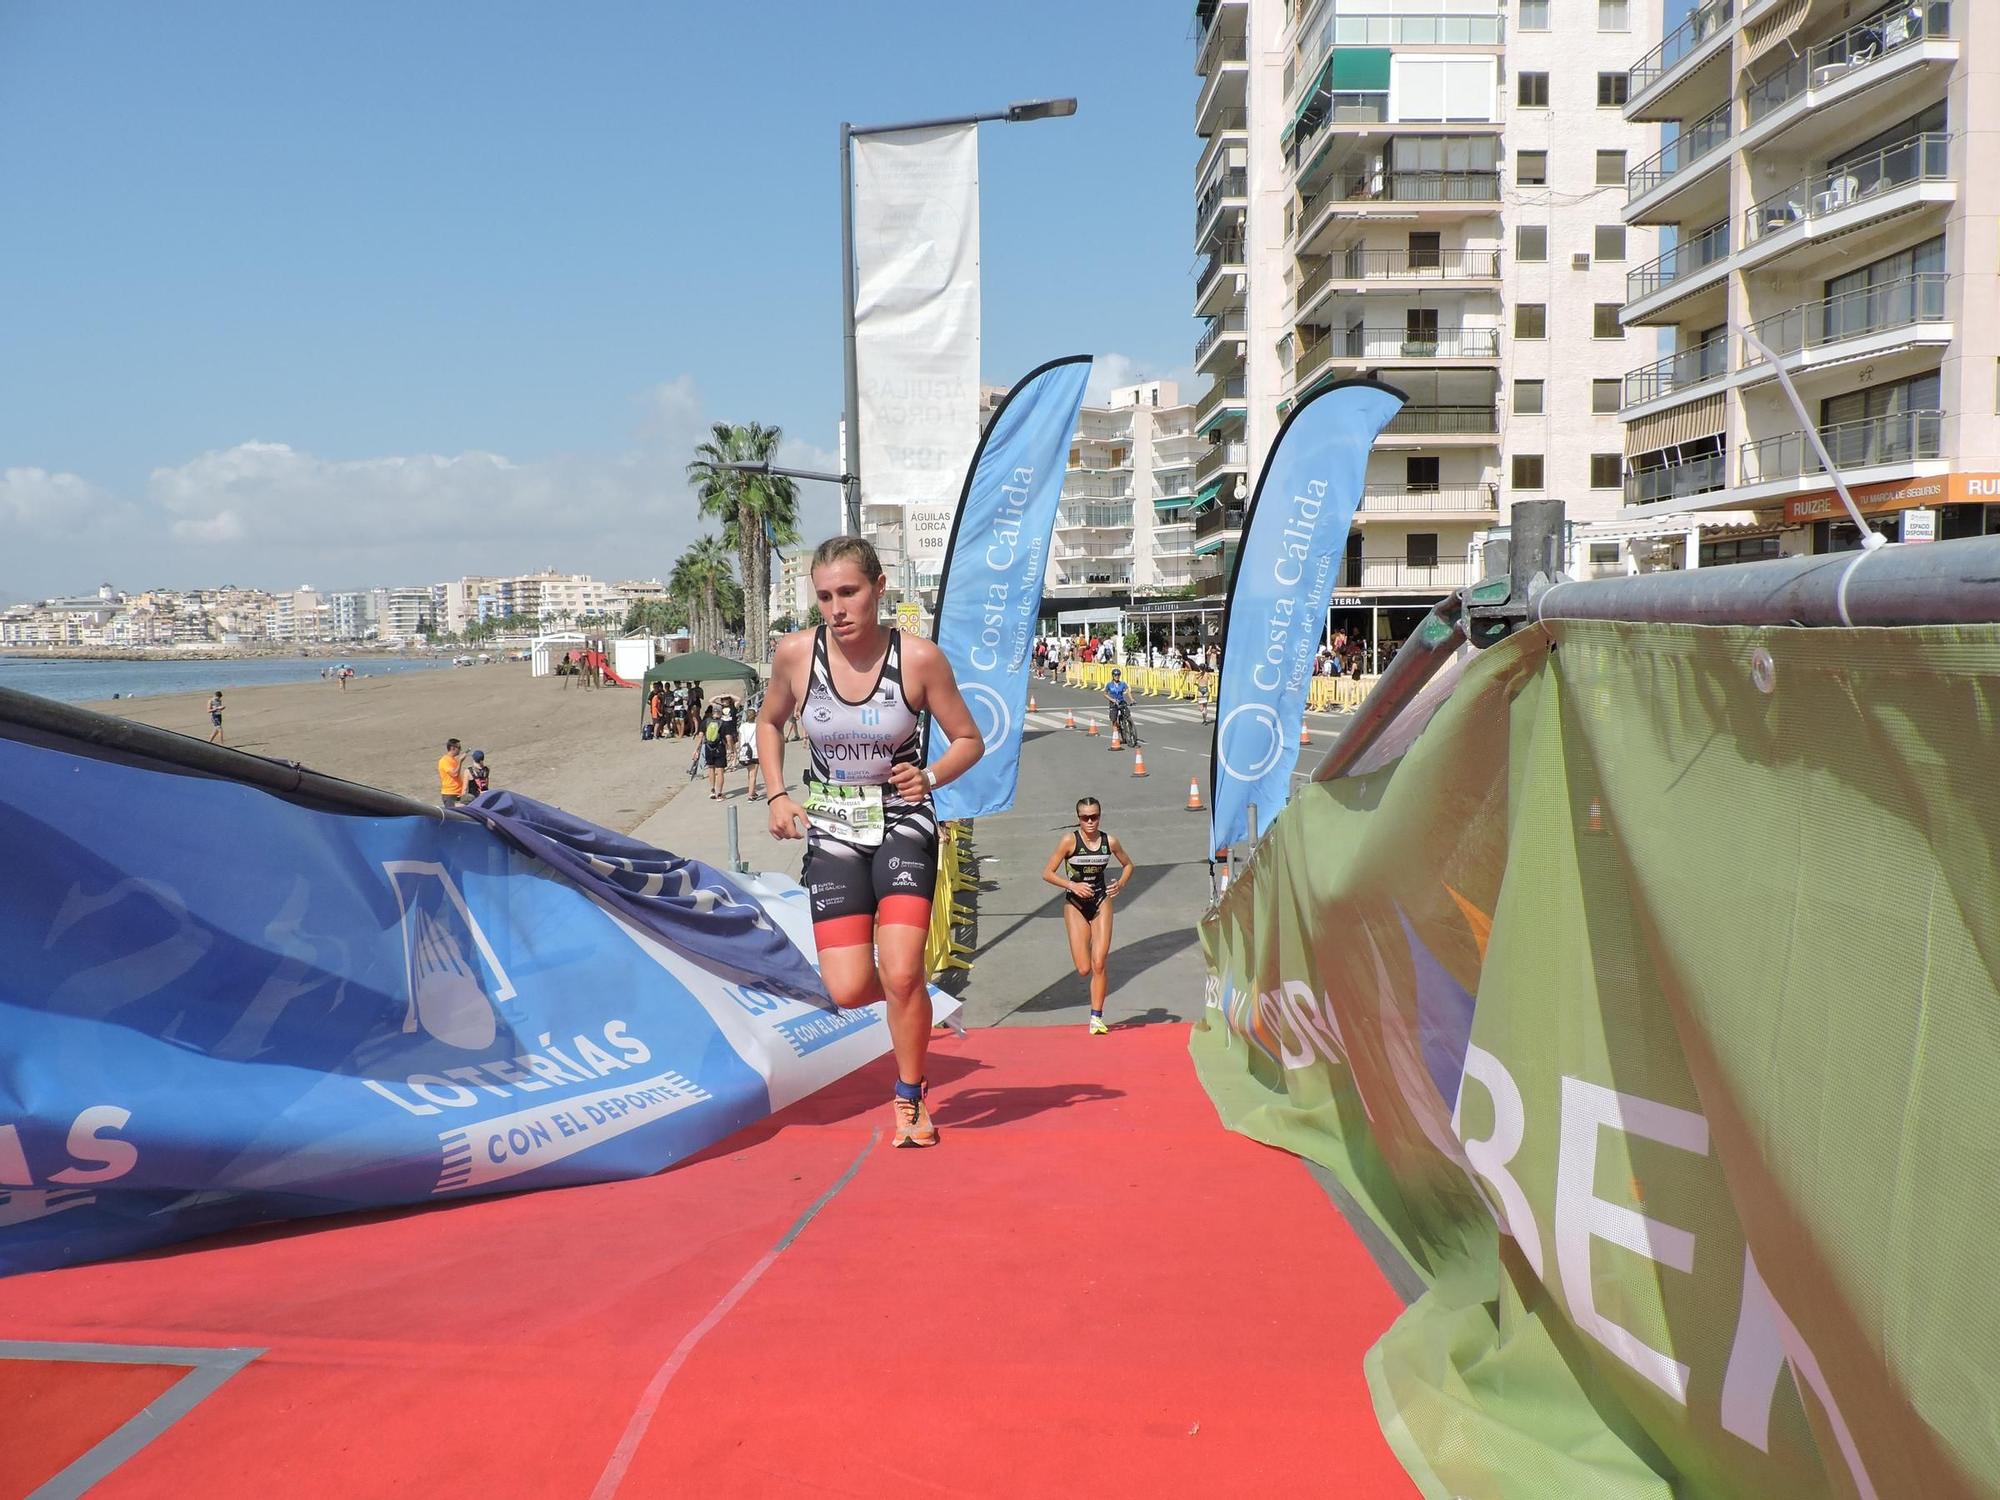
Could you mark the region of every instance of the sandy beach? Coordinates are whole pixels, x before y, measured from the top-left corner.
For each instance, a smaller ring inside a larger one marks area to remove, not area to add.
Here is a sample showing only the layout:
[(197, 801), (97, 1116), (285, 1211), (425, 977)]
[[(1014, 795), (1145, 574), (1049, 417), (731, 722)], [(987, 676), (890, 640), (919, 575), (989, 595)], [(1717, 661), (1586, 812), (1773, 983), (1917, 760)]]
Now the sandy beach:
[[(343, 691), (334, 681), (316, 681), (224, 691), (228, 745), (431, 802), (437, 799), (436, 763), (448, 736), (486, 752), (494, 788), (510, 788), (619, 831), (631, 831), (688, 786), (689, 741), (642, 741), (638, 692), (614, 687), (586, 691), (571, 679), (531, 677), (528, 664), (510, 662), (393, 677), (355, 678)], [(207, 739), (207, 692), (92, 703), (90, 708)], [(705, 692), (741, 694), (741, 684), (714, 683)], [(731, 787), (740, 785), (741, 772), (732, 771)]]

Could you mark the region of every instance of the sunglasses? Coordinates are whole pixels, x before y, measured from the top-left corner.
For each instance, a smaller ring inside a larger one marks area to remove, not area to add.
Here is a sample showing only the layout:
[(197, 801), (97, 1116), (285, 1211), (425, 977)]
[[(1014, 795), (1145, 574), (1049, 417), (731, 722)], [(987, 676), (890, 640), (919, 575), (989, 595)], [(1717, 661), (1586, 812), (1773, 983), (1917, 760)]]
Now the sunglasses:
[(1090, 814), (1078, 814), (1078, 821), (1101, 821), (1101, 813), (1092, 813)]

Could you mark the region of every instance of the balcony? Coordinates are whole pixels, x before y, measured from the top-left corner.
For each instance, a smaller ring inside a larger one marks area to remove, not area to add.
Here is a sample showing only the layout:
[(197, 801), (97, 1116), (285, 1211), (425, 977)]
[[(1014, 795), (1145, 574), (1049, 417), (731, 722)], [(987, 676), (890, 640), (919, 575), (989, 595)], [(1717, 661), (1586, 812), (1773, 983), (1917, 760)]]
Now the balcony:
[(1364, 494), (1359, 508), (1363, 515), (1380, 519), (1396, 516), (1490, 516), (1497, 513), (1497, 500), (1493, 489), (1485, 485), (1436, 486), (1379, 485), (1370, 484)]
[(1196, 310), (1203, 315), (1214, 315), (1227, 307), (1240, 304), (1242, 295), (1239, 283), (1245, 272), (1243, 240), (1230, 238), (1217, 245), (1198, 263), (1196, 271)]
[(1629, 69), (1629, 94), (1625, 112), (1628, 120), (1653, 118), (1645, 109), (1702, 63), (1727, 51), (1724, 39), (1736, 15), (1734, 0), (1703, 0), (1679, 26)]
[(1498, 46), (1504, 43), (1504, 19), (1494, 15), (1381, 15), (1377, 16), (1340, 16), (1332, 19), (1333, 45), (1341, 47)]
[(1427, 564), (1410, 562), (1406, 557), (1364, 557), (1357, 568), (1350, 559), (1342, 571), (1340, 589), (1401, 589), (1443, 592), (1475, 582), (1469, 562), (1463, 559), (1443, 559)]
[(1950, 40), (1950, 4), (1945, 0), (1902, 0), (1793, 58), (1785, 67), (1752, 85), (1745, 94), (1746, 121), (1751, 126), (1762, 124), (1798, 100), (1811, 107), (1811, 96), (1869, 72), (1882, 77), (1895, 70), (1890, 60), (1910, 57), (1909, 50), (1928, 40)]
[[(1943, 324), (1947, 318), (1948, 275), (1940, 272), (1918, 274), (1794, 307), (1751, 325), (1750, 331), (1788, 367), (1813, 364), (1815, 350), (1839, 347), (1844, 358), (1850, 351), (1842, 347), (1855, 341), (1925, 325)], [(1743, 370), (1762, 366), (1765, 360), (1746, 342), (1740, 359)], [(1948, 330), (1939, 338), (1949, 340)]]
[(1384, 436), (1453, 437), (1476, 436), (1482, 437), (1498, 435), (1498, 409), (1491, 406), (1454, 406), (1405, 406), (1393, 416), (1383, 430)]
[(1197, 542), (1228, 532), (1240, 531), (1244, 522), (1245, 508), (1238, 505), (1211, 505), (1195, 516), (1193, 524), (1193, 536)]
[(1245, 201), (1247, 190), (1247, 171), (1239, 168), (1225, 171), (1202, 191), (1197, 201), (1195, 217), (1197, 246), (1201, 243), (1210, 221), (1219, 210), (1231, 204), (1241, 207)]
[[(1700, 120), (1685, 127), (1678, 137), (1653, 156), (1630, 170), (1627, 177), (1627, 218), (1634, 218), (1637, 205), (1703, 162), (1716, 148), (1730, 140), (1732, 129), (1732, 105), (1726, 103)], [(1724, 159), (1716, 156), (1717, 164)]]
[(1337, 233), (1351, 229), (1353, 219), (1373, 217), (1401, 220), (1416, 212), (1463, 216), (1469, 213), (1491, 213), (1500, 196), (1500, 180), (1497, 171), (1388, 171), (1377, 168), (1339, 178), (1317, 193), (1303, 196), (1297, 220), (1299, 254), (1315, 254), (1327, 251)]
[(1247, 384), (1244, 377), (1236, 376), (1215, 382), (1196, 407), (1195, 420), (1198, 429), (1206, 428), (1219, 413), (1234, 408), (1240, 415), (1246, 399)]
[(1725, 489), (1728, 482), (1727, 454), (1716, 453), (1677, 463), (1646, 469), (1628, 468), (1624, 486), (1624, 502), (1629, 506), (1676, 501)]
[(1727, 336), (1719, 334), (1704, 342), (1628, 373), (1623, 382), (1622, 405), (1629, 408), (1680, 395), (1724, 376), (1728, 373)]
[[(1942, 411), (1931, 410), (1905, 412), (1820, 427), (1819, 436), (1834, 464), (1843, 471), (1940, 459), (1942, 450)], [(1741, 484), (1751, 486), (1821, 475), (1826, 471), (1806, 433), (1796, 432), (1746, 443), (1741, 454)]]
[(1063, 499), (1100, 500), (1122, 500), (1131, 498), (1130, 481), (1077, 477), (1081, 471), (1072, 471), (1065, 479), (1061, 492)]
[(1205, 181), (1224, 148), (1231, 144), (1243, 144), (1240, 138), (1247, 132), (1247, 111), (1240, 109), (1219, 111), (1206, 135), (1204, 147), (1197, 161), (1194, 179), (1197, 183)]
[(1373, 363), (1492, 361), (1499, 357), (1498, 328), (1453, 326), (1416, 330), (1405, 327), (1374, 327), (1356, 326), (1334, 332), (1330, 337), (1334, 346), (1332, 359)]
[(1205, 79), (1197, 100), (1196, 129), (1198, 134), (1207, 135), (1215, 129), (1215, 121), (1223, 112), (1245, 108), (1248, 72), (1246, 38), (1241, 32), (1226, 35), (1219, 28), (1212, 28), (1197, 60), (1197, 70)]
[(1225, 470), (1246, 468), (1247, 462), (1247, 445), (1242, 442), (1227, 442), (1213, 445), (1209, 452), (1196, 465), (1194, 471), (1194, 482), (1197, 490), (1205, 486), (1208, 481)]
[(1244, 310), (1239, 308), (1229, 311), (1219, 318), (1211, 319), (1197, 342), (1194, 356), (1198, 368), (1209, 353), (1225, 336), (1233, 334), (1240, 336), (1246, 328), (1247, 318)]
[(1063, 504), (1058, 509), (1057, 526), (1058, 530), (1125, 529), (1133, 525), (1133, 507), (1129, 504), (1089, 504), (1078, 506)]
[(1636, 322), (1641, 315), (1637, 305), (1726, 262), (1730, 253), (1730, 225), (1726, 219), (1668, 250), (1654, 260), (1627, 274), (1627, 306), (1623, 314), (1626, 322)]
[(1744, 214), (1745, 252), (1770, 247), (1770, 253), (1756, 256), (1760, 261), (1785, 252), (1777, 244), (1803, 225), (1808, 227), (1802, 239), (1843, 232), (1877, 216), (1870, 204), (1885, 213), (1911, 205), (1891, 196), (1926, 183), (1952, 184), (1949, 166), (1951, 136), (1946, 132), (1916, 135), (1870, 155), (1801, 180), (1751, 206)]

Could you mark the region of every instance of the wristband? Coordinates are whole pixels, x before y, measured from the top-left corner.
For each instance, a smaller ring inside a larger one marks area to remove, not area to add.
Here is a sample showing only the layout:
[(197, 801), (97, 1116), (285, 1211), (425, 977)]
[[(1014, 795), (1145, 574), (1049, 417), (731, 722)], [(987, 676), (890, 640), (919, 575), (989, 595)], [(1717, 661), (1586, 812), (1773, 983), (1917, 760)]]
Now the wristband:
[(934, 768), (927, 767), (922, 771), (928, 789), (934, 790), (938, 787), (938, 781)]

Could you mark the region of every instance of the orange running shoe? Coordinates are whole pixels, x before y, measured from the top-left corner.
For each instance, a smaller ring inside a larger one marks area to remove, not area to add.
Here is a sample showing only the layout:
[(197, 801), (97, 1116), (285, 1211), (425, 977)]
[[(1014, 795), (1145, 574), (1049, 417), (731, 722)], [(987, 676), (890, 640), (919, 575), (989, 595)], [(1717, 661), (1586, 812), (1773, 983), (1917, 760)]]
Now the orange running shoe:
[[(894, 1148), (935, 1146), (940, 1141), (939, 1133), (928, 1113), (924, 1096), (914, 1100), (906, 1099), (899, 1095), (892, 1101), (896, 1119), (896, 1131), (891, 1144)], [(927, 1080), (922, 1086), (923, 1096), (928, 1094)]]

